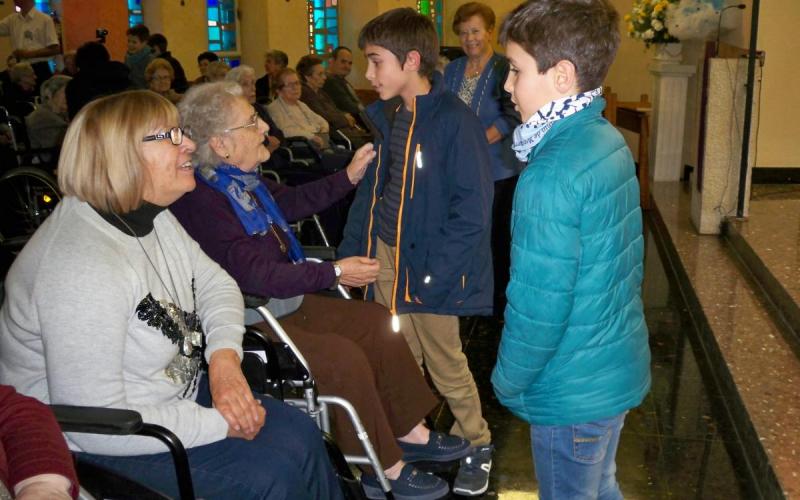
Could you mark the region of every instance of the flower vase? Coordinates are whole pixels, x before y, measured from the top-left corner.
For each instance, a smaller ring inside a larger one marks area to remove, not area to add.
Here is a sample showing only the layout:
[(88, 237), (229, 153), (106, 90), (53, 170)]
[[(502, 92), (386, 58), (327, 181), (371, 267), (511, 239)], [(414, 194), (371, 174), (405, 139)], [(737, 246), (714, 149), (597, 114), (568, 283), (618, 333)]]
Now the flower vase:
[(670, 63), (679, 64), (682, 59), (682, 45), (679, 41), (675, 43), (662, 43), (654, 44), (655, 50), (654, 60), (664, 63)]

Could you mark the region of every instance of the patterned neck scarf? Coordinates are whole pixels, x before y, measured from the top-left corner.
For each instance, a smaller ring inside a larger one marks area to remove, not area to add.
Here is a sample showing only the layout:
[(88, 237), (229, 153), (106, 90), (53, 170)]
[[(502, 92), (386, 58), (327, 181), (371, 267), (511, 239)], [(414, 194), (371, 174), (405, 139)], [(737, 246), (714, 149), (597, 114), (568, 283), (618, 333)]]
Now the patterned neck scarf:
[[(288, 254), (293, 263), (300, 263), (306, 261), (302, 248), (294, 235), (278, 205), (256, 172), (243, 172), (233, 165), (222, 164), (212, 169), (208, 168), (201, 168), (196, 171), (196, 177), (218, 191), (224, 194), (227, 198), (248, 235), (264, 234), (270, 230), (270, 226), (277, 225), (283, 232), (288, 242)], [(257, 199), (259, 203), (254, 200), (253, 196)]]
[(545, 105), (530, 117), (528, 121), (516, 127), (513, 134), (513, 148), (519, 161), (527, 162), (531, 151), (543, 138), (556, 121), (565, 118), (582, 110), (589, 106), (594, 99), (602, 94), (602, 88), (598, 88), (556, 100)]

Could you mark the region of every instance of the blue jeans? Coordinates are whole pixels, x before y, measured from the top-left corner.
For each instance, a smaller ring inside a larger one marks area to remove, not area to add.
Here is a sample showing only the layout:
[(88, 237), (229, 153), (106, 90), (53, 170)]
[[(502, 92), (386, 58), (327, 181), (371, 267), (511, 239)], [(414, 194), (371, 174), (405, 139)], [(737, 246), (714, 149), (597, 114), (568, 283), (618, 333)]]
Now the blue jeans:
[[(207, 445), (187, 449), (195, 492), (197, 498), (214, 499), (342, 499), (342, 493), (329, 461), (320, 432), (311, 418), (302, 412), (272, 398), (262, 397), (261, 401), (266, 411), (266, 423), (253, 441), (229, 438)], [(177, 482), (170, 453), (121, 457), (81, 453), (80, 457), (92, 463), (112, 470), (174, 498), (178, 497)], [(206, 376), (202, 375), (197, 402), (208, 408), (212, 405)]]
[(539, 499), (544, 500), (619, 500), (623, 498), (615, 477), (616, 469), (615, 458), (626, 412), (615, 417), (581, 424), (560, 426), (549, 426), (531, 425), (532, 448), (536, 475), (539, 485)]

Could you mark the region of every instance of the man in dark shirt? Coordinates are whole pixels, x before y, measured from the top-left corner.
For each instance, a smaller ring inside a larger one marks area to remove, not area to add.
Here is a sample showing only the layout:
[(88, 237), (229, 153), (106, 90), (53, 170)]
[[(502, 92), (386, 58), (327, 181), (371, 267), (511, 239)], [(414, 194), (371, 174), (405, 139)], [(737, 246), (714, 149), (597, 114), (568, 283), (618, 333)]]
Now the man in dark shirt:
[(147, 43), (151, 48), (155, 57), (165, 59), (173, 68), (175, 76), (173, 80), (172, 87), (177, 93), (184, 93), (189, 88), (184, 69), (178, 60), (173, 57), (167, 49), (168, 42), (164, 35), (157, 33), (150, 36)]
[(358, 98), (353, 87), (346, 79), (352, 69), (353, 59), (352, 52), (346, 47), (340, 46), (333, 51), (328, 64), (328, 77), (322, 89), (331, 97), (337, 108), (354, 116), (358, 116), (363, 105)]

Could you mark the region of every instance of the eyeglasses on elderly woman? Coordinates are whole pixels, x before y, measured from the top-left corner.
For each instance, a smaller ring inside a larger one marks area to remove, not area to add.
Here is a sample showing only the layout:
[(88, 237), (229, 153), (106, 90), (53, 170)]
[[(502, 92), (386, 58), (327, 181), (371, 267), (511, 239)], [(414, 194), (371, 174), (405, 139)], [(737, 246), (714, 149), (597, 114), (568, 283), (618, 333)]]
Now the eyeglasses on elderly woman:
[(165, 132), (143, 137), (141, 142), (148, 142), (169, 139), (175, 146), (182, 144), (184, 135), (191, 138), (191, 135), (188, 130), (186, 131), (180, 127), (174, 127)]
[(246, 124), (230, 128), (223, 130), (222, 133), (229, 133), (236, 130), (254, 127), (258, 125), (259, 116), (255, 111)]

